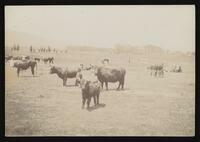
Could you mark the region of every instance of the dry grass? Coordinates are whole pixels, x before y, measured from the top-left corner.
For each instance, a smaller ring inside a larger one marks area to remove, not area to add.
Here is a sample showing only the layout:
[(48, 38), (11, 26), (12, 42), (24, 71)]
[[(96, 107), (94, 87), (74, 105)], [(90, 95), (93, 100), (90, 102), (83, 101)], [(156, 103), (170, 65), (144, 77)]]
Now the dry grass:
[[(6, 64), (6, 71), (5, 114), (6, 118), (5, 123), (6, 128), (5, 132), (7, 136), (81, 136), (97, 136), (118, 136), (122, 135), (129, 136), (194, 136), (195, 108), (195, 69), (194, 60), (189, 57), (175, 58), (170, 55), (160, 56), (155, 56), (151, 58), (138, 55), (133, 55), (130, 65), (128, 62), (128, 56), (125, 54), (116, 55), (107, 53), (87, 52), (73, 52), (68, 54), (48, 55), (55, 57), (55, 64), (65, 66), (73, 64), (78, 65), (81, 63), (99, 63), (102, 58), (106, 57), (110, 58), (112, 64), (116, 65), (125, 66), (127, 73), (125, 79), (125, 90), (121, 91), (116, 91), (118, 83), (109, 84), (109, 91), (103, 90), (100, 95), (100, 101), (101, 105), (98, 107), (92, 107), (90, 111), (81, 109), (81, 90), (74, 86), (75, 80), (70, 78), (67, 82), (68, 87), (62, 87), (62, 80), (55, 75), (49, 75), (49, 66), (42, 63), (38, 65), (37, 77), (32, 77), (30, 70), (23, 72), (18, 79), (16, 70)], [(152, 77), (146, 69), (147, 66), (159, 60), (164, 61), (170, 64), (175, 62), (182, 64), (183, 73), (166, 73), (164, 78), (158, 78)], [(93, 106), (93, 99), (90, 105)]]

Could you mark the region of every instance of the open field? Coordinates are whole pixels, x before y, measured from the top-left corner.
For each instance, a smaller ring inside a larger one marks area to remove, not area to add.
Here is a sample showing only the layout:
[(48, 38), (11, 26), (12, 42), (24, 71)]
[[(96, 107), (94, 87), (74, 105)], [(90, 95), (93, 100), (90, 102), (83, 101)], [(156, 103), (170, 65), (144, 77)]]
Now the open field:
[[(105, 57), (110, 58), (110, 64), (126, 67), (125, 85), (125, 89), (121, 91), (115, 91), (119, 83), (109, 83), (109, 91), (103, 90), (100, 95), (100, 105), (97, 107), (92, 107), (89, 111), (86, 109), (81, 109), (81, 91), (79, 87), (73, 86), (76, 79), (68, 79), (66, 88), (62, 86), (62, 80), (54, 74), (52, 75), (49, 74), (49, 66), (42, 63), (38, 64), (37, 76), (32, 77), (30, 69), (21, 73), (18, 79), (16, 69), (11, 67), (7, 63), (5, 66), (6, 70), (5, 115), (5, 130), (6, 136), (96, 136), (184, 136), (193, 136), (195, 129), (195, 64), (194, 57), (165, 54), (161, 55), (157, 54), (150, 56), (135, 54), (131, 54), (131, 63), (128, 62), (129, 53), (113, 54), (109, 52), (79, 52), (78, 51), (65, 54), (41, 53), (41, 56), (54, 56), (55, 60), (55, 64), (64, 66), (73, 65), (78, 65), (81, 63), (88, 63), (97, 64)], [(176, 63), (182, 65), (183, 73), (178, 73), (166, 72), (163, 78), (150, 76), (150, 72), (145, 68), (153, 63), (159, 63), (163, 62), (170, 65)], [(33, 53), (38, 56), (40, 53)], [(93, 99), (90, 104), (93, 106)]]

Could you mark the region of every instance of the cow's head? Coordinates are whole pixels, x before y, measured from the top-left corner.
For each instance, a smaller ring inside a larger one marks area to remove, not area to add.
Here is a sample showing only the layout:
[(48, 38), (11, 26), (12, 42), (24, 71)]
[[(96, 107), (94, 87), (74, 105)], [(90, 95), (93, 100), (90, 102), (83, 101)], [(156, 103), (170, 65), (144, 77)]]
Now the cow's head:
[(56, 73), (57, 70), (55, 66), (52, 66), (50, 69), (50, 74)]
[(13, 64), (10, 66), (15, 67), (17, 68), (18, 67), (18, 63), (17, 62), (13, 62), (15, 63), (11, 63)]

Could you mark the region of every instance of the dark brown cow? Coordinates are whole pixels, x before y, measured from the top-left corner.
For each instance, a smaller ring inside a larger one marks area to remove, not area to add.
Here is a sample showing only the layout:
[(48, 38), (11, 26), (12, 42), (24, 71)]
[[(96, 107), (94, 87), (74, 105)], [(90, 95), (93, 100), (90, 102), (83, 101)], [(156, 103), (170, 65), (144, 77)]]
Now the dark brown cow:
[(124, 87), (124, 82), (126, 71), (124, 68), (119, 68), (121, 67), (116, 68), (100, 67), (94, 67), (96, 68), (95, 71), (98, 79), (101, 83), (102, 87), (103, 90), (103, 85), (105, 81), (106, 86), (106, 90), (108, 90), (108, 82), (112, 82), (113, 83), (119, 81), (119, 84), (117, 90), (121, 89), (120, 88), (120, 85), (122, 90)]
[[(50, 68), (50, 74), (57, 74), (59, 78), (61, 78), (63, 81), (63, 86), (66, 86), (67, 78), (75, 78), (77, 77), (77, 73), (81, 71), (81, 69), (79, 68), (75, 69), (71, 69), (67, 68), (64, 70), (63, 69), (59, 67), (54, 66)], [(77, 86), (79, 81), (76, 79), (75, 85)]]
[(90, 81), (86, 81), (85, 79), (81, 79), (81, 83), (80, 83), (82, 94), (82, 108), (84, 108), (86, 100), (87, 100), (87, 108), (91, 107), (90, 106), (90, 103), (92, 96), (94, 100), (94, 105), (100, 104), (99, 103), (99, 97), (101, 89), (101, 85), (99, 81), (92, 82)]
[(34, 61), (28, 60), (30, 61), (26, 61), (22, 62), (23, 61), (19, 62), (15, 62), (14, 65), (14, 67), (18, 68), (17, 69), (17, 74), (19, 78), (20, 69), (21, 70), (26, 70), (31, 67), (31, 71), (33, 76), (34, 76), (34, 71), (35, 67), (37, 72), (37, 63), (38, 62)]

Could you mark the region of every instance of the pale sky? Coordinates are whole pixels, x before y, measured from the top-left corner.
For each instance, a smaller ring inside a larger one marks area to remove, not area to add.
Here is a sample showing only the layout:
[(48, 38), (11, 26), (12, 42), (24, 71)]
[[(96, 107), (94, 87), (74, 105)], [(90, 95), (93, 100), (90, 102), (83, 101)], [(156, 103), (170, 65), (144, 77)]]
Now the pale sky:
[(6, 6), (5, 11), (5, 29), (31, 34), (47, 39), (56, 40), (66, 43), (66, 45), (87, 45), (99, 47), (112, 47), (116, 44), (129, 44), (135, 46), (142, 46), (150, 44), (159, 46), (164, 49), (186, 51), (195, 51), (195, 6), (193, 5), (150, 6), (137, 6), (122, 6)]

